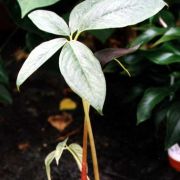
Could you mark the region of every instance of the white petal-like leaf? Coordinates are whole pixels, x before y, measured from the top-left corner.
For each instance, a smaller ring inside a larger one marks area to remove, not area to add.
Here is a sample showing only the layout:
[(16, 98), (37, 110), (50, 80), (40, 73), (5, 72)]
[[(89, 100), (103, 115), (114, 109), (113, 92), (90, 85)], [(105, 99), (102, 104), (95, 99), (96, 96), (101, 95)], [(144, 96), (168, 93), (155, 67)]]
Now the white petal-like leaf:
[(91, 2), (89, 0), (85, 0), (87, 1), (84, 1), (80, 3), (76, 6), (74, 8), (71, 12), (70, 14), (69, 23), (70, 30), (72, 34), (76, 31), (77, 31), (79, 26), (80, 26), (81, 20), (84, 17), (82, 17), (88, 10), (91, 6)]
[(60, 56), (59, 64), (61, 72), (69, 86), (82, 98), (83, 98), (89, 102), (95, 109), (101, 113), (102, 113), (102, 110), (105, 98), (106, 92), (106, 85), (104, 75), (103, 73), (99, 62), (93, 54), (90, 49), (83, 44), (77, 41), (71, 41), (65, 45), (62, 50)]
[(68, 151), (69, 149), (69, 151), (73, 156), (77, 164), (80, 171), (82, 171), (82, 161), (83, 151), (81, 146), (75, 143), (73, 143), (69, 145), (67, 149)]
[(47, 173), (48, 180), (51, 180), (51, 171), (50, 166), (55, 157), (55, 151), (52, 151), (52, 152), (48, 154), (45, 160), (46, 173)]
[(19, 72), (16, 83), (17, 87), (18, 87), (33, 73), (43, 64), (58, 50), (68, 41), (64, 38), (57, 38), (43, 43), (36, 47), (30, 54), (24, 63)]
[(67, 142), (68, 138), (67, 137), (64, 141), (59, 143), (56, 148), (55, 153), (55, 157), (57, 165), (59, 164), (59, 159), (60, 159), (62, 154)]
[(70, 35), (70, 31), (68, 26), (64, 20), (59, 16), (55, 13), (50, 11), (44, 10), (36, 10), (32, 12), (28, 15), (28, 16), (37, 27), (41, 30), (54, 34), (59, 35), (68, 36)]
[(81, 32), (86, 30), (95, 29), (101, 29), (112, 28), (123, 27), (135, 24), (140, 22), (154, 15), (160, 11), (166, 4), (163, 0), (100, 0), (99, 2), (91, 3), (88, 4), (89, 1), (86, 0), (76, 7), (74, 9), (71, 14), (70, 18), (70, 22), (74, 23), (70, 23), (70, 27), (71, 31), (78, 30)]
[(54, 4), (59, 1), (61, 0), (17, 0), (20, 6), (21, 10), (21, 16), (22, 18), (29, 12), (34, 9), (47, 6)]

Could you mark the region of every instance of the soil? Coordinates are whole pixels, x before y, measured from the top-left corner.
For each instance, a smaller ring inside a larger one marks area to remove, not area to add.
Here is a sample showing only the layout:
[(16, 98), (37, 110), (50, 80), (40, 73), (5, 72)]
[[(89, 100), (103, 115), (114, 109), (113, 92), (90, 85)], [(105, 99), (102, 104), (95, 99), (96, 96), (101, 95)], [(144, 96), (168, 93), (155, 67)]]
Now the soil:
[[(8, 47), (4, 52), (3, 56), (6, 61), (6, 66), (10, 79), (10, 89), (13, 99), (13, 104), (6, 106), (1, 104), (0, 109), (0, 180), (47, 180), (45, 171), (44, 160), (47, 154), (55, 148), (58, 142), (57, 139), (76, 129), (80, 129), (70, 137), (69, 143), (74, 142), (81, 144), (82, 140), (82, 125), (83, 115), (81, 102), (80, 98), (71, 92), (67, 91), (67, 86), (59, 73), (53, 73), (46, 71), (42, 68), (30, 78), (23, 86), (20, 92), (16, 91), (15, 82), (18, 71), (22, 65), (22, 61), (15, 61), (13, 53), (18, 47), (23, 48), (23, 42), (17, 40), (22, 35), (17, 33), (13, 40), (16, 45), (8, 45)], [(107, 96), (104, 111), (104, 116), (100, 116), (93, 110), (91, 111), (92, 121), (99, 163), (101, 180), (180, 180), (180, 174), (171, 168), (168, 163), (167, 154), (164, 148), (163, 139), (156, 135), (156, 130), (151, 119), (142, 125), (136, 126), (135, 108), (129, 104), (124, 106), (121, 102), (122, 98), (121, 86), (129, 87), (127, 85), (128, 80), (116, 74), (112, 75), (106, 75), (107, 85)], [(60, 132), (51, 126), (47, 120), (49, 116), (53, 115), (62, 114), (63, 112), (59, 110), (59, 102), (65, 97), (70, 97), (77, 103), (78, 107), (75, 111), (69, 111), (74, 120), (68, 128), (64, 132)], [(65, 152), (62, 157), (58, 168), (54, 162), (52, 165), (52, 179), (57, 180), (61, 179), (66, 180), (75, 180), (80, 179), (80, 174), (72, 156)], [(89, 175), (92, 180), (93, 174), (92, 170), (91, 157), (88, 158), (89, 166)]]

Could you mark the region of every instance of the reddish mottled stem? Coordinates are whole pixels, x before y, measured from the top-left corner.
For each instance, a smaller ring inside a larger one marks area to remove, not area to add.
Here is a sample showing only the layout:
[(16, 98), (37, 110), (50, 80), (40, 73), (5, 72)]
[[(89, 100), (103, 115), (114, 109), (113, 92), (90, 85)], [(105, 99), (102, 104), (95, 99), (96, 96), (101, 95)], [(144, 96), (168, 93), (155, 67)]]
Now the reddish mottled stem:
[(87, 180), (87, 137), (88, 133), (87, 128), (87, 122), (85, 117), (84, 121), (84, 125), (83, 140), (83, 149), (82, 164), (82, 169), (81, 176), (81, 180)]

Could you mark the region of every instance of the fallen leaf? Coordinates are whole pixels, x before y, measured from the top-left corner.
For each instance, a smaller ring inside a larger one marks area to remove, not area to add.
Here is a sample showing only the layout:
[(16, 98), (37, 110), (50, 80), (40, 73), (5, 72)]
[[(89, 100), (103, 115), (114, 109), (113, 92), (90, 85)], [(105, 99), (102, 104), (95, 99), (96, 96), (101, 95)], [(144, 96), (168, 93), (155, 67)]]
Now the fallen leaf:
[(75, 103), (72, 99), (68, 98), (66, 98), (62, 100), (59, 105), (59, 109), (62, 111), (63, 110), (73, 110), (77, 108), (77, 106), (76, 101)]
[(51, 125), (52, 126), (61, 132), (65, 129), (71, 124), (73, 120), (72, 115), (71, 115), (68, 113), (64, 113), (61, 115), (57, 115), (49, 116), (48, 121)]
[(29, 149), (30, 145), (28, 142), (26, 143), (22, 143), (18, 144), (18, 149), (22, 151), (27, 151), (25, 150)]

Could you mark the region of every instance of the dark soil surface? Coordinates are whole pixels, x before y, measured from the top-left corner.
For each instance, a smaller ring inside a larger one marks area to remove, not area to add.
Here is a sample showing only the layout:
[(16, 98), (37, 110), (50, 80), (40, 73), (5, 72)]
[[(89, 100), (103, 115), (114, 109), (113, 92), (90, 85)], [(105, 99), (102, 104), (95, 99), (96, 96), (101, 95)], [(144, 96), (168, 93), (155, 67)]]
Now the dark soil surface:
[[(10, 76), (11, 91), (13, 99), (13, 104), (9, 106), (0, 105), (0, 180), (47, 180), (46, 176), (44, 162), (46, 155), (54, 149), (58, 143), (57, 138), (64, 135), (52, 127), (47, 120), (49, 116), (63, 113), (58, 108), (60, 100), (65, 96), (73, 99), (78, 103), (78, 108), (74, 111), (68, 113), (72, 114), (74, 121), (66, 131), (70, 132), (74, 129), (81, 129), (70, 138), (69, 142), (76, 142), (81, 144), (82, 138), (82, 124), (83, 115), (81, 101), (74, 93), (63, 93), (66, 86), (58, 73), (58, 75), (45, 72), (41, 69), (30, 78), (23, 86), (20, 93), (15, 89), (15, 81), (17, 73), (23, 62), (16, 62), (10, 52), (16, 48), (9, 46), (4, 56), (7, 61), (7, 69)], [(104, 112), (104, 116), (99, 116), (96, 112), (92, 110), (92, 122), (95, 138), (100, 169), (101, 180), (180, 180), (180, 174), (175, 171), (169, 166), (166, 152), (163, 146), (163, 138), (158, 138), (152, 122), (148, 121), (140, 126), (136, 126), (136, 120), (135, 111), (132, 106), (121, 104), (122, 94), (120, 86), (126, 86), (127, 80), (122, 80), (120, 76), (114, 75), (106, 75), (107, 83), (107, 97)], [(69, 153), (64, 153), (58, 167), (53, 162), (52, 169), (52, 180), (75, 180), (80, 179), (80, 174), (74, 161)], [(92, 172), (91, 158), (89, 156), (89, 172), (91, 179), (93, 179)]]

